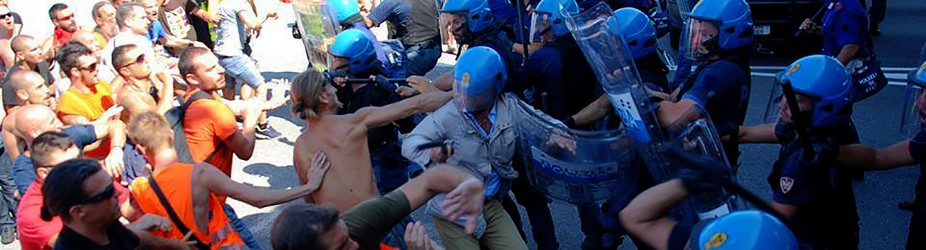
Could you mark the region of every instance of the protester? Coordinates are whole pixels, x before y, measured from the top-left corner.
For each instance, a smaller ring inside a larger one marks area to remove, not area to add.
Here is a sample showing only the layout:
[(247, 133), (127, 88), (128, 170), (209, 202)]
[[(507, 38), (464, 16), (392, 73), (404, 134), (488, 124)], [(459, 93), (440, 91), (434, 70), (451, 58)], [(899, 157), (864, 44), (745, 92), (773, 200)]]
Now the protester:
[(55, 26), (54, 33), (54, 47), (59, 48), (67, 42), (71, 40), (71, 35), (79, 29), (76, 22), (74, 13), (65, 3), (58, 3), (53, 5), (52, 5), (48, 12), (49, 17)]
[[(54, 86), (55, 80), (50, 71), (50, 66), (39, 42), (32, 37), (27, 35), (20, 35), (12, 39), (11, 44), (11, 48), (15, 54), (16, 64), (6, 74), (5, 79), (14, 72), (21, 70), (33, 71), (39, 73), (44, 79), (46, 84), (50, 86)], [(16, 105), (16, 98), (12, 95), (14, 92), (9, 90), (6, 84), (4, 84), (3, 97), (4, 110), (9, 112), (9, 108)]]
[(119, 32), (119, 28), (116, 22), (116, 8), (111, 2), (103, 0), (93, 5), (91, 14), (96, 25), (93, 30), (100, 48), (105, 47), (109, 40)]

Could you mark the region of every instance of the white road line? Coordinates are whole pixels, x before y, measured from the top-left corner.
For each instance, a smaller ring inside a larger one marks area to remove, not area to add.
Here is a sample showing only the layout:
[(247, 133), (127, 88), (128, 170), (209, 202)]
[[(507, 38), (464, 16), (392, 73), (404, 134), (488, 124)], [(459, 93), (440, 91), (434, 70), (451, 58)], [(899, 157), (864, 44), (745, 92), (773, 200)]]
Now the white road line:
[[(905, 75), (904, 73), (902, 78), (898, 78), (897, 74), (885, 74), (887, 75), (889, 80), (891, 80), (887, 83), (890, 85), (901, 86), (905, 86), (907, 85), (906, 78), (906, 73)], [(751, 74), (752, 76), (765, 77), (774, 77), (777, 75), (772, 73), (752, 72)]]
[[(916, 67), (882, 67), (883, 72), (884, 71), (891, 71), (908, 72), (917, 69)], [(750, 69), (757, 70), (782, 70), (788, 66), (750, 66)]]

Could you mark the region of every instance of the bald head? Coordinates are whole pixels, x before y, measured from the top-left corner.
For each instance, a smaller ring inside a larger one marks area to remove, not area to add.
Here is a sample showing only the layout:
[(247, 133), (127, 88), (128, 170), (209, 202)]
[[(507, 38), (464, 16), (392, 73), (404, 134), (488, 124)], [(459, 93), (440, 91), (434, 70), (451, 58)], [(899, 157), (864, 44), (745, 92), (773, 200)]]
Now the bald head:
[(35, 87), (38, 83), (44, 84), (45, 80), (40, 74), (34, 71), (28, 70), (19, 70), (10, 74), (8, 79), (7, 84), (10, 84), (13, 91), (24, 90), (30, 89)]
[(72, 34), (71, 41), (76, 41), (90, 48), (92, 48), (98, 46), (99, 44), (97, 39), (93, 32), (88, 30), (79, 30)]
[(23, 136), (27, 143), (30, 144), (36, 137), (45, 132), (59, 129), (63, 126), (49, 107), (41, 105), (25, 105), (16, 109), (15, 114), (15, 125), (17, 133)]
[(11, 40), (11, 47), (14, 52), (26, 52), (30, 50), (35, 46), (33, 37), (28, 35), (18, 35)]
[(4, 93), (4, 98), (15, 98), (15, 102), (8, 102), (7, 105), (18, 105), (37, 104), (47, 106), (52, 108), (56, 108), (53, 93), (46, 84), (45, 80), (41, 75), (34, 71), (28, 70), (20, 70), (9, 74), (7, 82), (10, 88), (6, 89), (11, 93)]
[(135, 91), (123, 91), (119, 98), (119, 105), (125, 108), (121, 114), (121, 118), (124, 122), (128, 122), (131, 117), (138, 114), (148, 111), (155, 111), (156, 103), (152, 96), (148, 94)]

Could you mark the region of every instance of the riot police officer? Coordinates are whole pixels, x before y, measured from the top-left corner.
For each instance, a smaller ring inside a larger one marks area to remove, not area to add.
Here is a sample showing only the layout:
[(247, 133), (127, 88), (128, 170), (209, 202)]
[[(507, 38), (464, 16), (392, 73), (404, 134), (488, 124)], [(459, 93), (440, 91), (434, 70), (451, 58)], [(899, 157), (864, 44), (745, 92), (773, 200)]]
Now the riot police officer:
[(868, 17), (862, 4), (857, 0), (827, 0), (823, 6), (826, 10), (822, 18), (822, 25), (818, 25), (812, 20), (806, 19), (800, 28), (804, 31), (823, 35), (823, 54), (829, 56), (837, 58), (843, 65), (852, 71), (853, 82), (856, 87), (856, 93), (853, 99), (859, 101), (871, 96), (880, 91), (888, 82), (880, 68), (880, 62), (874, 54), (874, 45), (869, 30)]
[(773, 193), (773, 207), (792, 220), (797, 228), (807, 236), (804, 243), (816, 249), (857, 249), (859, 240), (858, 216), (852, 184), (852, 172), (847, 168), (838, 168), (832, 148), (837, 146), (858, 143), (859, 139), (851, 120), (853, 93), (850, 74), (836, 58), (822, 55), (813, 55), (798, 60), (775, 78), (779, 86), (792, 85), (795, 93), (794, 99), (798, 106), (792, 109), (780, 88), (773, 91), (766, 114), (777, 118), (777, 124), (772, 126), (761, 126), (746, 128), (741, 131), (743, 142), (777, 142), (782, 146), (768, 181)]
[[(345, 106), (340, 112), (344, 114), (353, 113), (361, 108), (369, 106), (382, 106), (399, 101), (401, 97), (396, 93), (399, 86), (386, 80), (388, 76), (381, 62), (376, 60), (372, 42), (360, 31), (355, 29), (351, 29), (342, 32), (336, 37), (329, 51), (332, 64), (329, 74), (337, 87), (338, 98)], [(368, 133), (368, 138), (372, 162), (377, 182), (377, 186), (383, 194), (387, 193), (403, 184), (407, 181), (406, 168), (410, 162), (401, 157), (398, 141), (398, 132), (408, 133), (416, 125), (407, 117), (397, 123), (371, 129)], [(374, 79), (368, 83), (347, 83), (348, 78), (359, 79)]]
[(670, 99), (680, 100), (676, 103), (663, 102), (660, 110), (683, 110), (693, 105), (701, 106), (706, 110), (720, 135), (732, 135), (730, 140), (723, 143), (725, 153), (731, 166), (737, 166), (739, 151), (736, 141), (737, 129), (744, 122), (750, 94), (751, 82), (749, 63), (752, 49), (752, 23), (751, 12), (747, 3), (743, 0), (702, 0), (695, 6), (690, 15), (682, 51), (690, 59), (697, 63), (697, 69), (676, 91)]
[(915, 191), (916, 196), (906, 245), (906, 249), (926, 249), (926, 239), (921, 238), (926, 232), (926, 180), (922, 177), (926, 175), (926, 128), (926, 91), (926, 61), (908, 76), (907, 96), (902, 121), (902, 132), (906, 133), (910, 138), (883, 149), (877, 150), (861, 145), (854, 145), (842, 146), (839, 152), (839, 162), (856, 168), (874, 170), (884, 170), (914, 164), (919, 164), (920, 176), (916, 184)]
[(383, 66), (389, 73), (398, 77), (406, 77), (404, 47), (400, 41), (396, 40), (379, 41), (369, 29), (364, 21), (364, 17), (361, 14), (357, 1), (326, 1), (327, 7), (337, 21), (341, 30), (356, 30), (361, 31), (366, 38), (373, 43), (373, 50), (375, 53), (376, 59), (382, 62)]

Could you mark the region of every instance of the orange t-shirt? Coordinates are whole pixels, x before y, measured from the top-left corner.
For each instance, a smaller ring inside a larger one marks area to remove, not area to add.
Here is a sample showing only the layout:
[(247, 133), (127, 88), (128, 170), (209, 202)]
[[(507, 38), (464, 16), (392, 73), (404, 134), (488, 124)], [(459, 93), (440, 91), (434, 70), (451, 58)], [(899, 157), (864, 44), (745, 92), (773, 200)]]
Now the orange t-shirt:
[[(193, 159), (198, 162), (203, 161), (215, 150), (215, 155), (207, 162), (216, 167), (230, 177), (233, 159), (233, 152), (224, 141), (238, 131), (236, 120), (234, 115), (227, 105), (220, 101), (209, 99), (202, 99), (194, 102), (187, 108), (183, 122), (186, 139)], [(193, 96), (188, 93), (188, 97)]]
[[(165, 197), (171, 203), (171, 207), (186, 227), (200, 240), (211, 245), (211, 249), (244, 249), (243, 241), (235, 230), (223, 209), (223, 205), (215, 195), (209, 195), (208, 207), (209, 219), (207, 231), (204, 232), (197, 227), (192, 197), (194, 167), (208, 167), (182, 163), (176, 163), (170, 166), (161, 168), (153, 173), (151, 177), (141, 177), (134, 179), (130, 186), (132, 197), (141, 210), (146, 214), (153, 214), (168, 218), (168, 214), (150, 185), (148, 178), (156, 178)], [(182, 239), (184, 236), (172, 221), (172, 229), (167, 232), (158, 230), (150, 232), (155, 235), (170, 239)]]
[[(111, 88), (106, 82), (100, 81), (97, 85), (90, 86), (91, 92), (86, 94), (77, 92), (73, 86), (62, 94), (58, 101), (57, 117), (61, 120), (64, 116), (71, 115), (75, 115), (83, 117), (90, 121), (100, 118), (106, 110), (115, 105)], [(110, 144), (108, 140), (95, 150), (85, 152), (85, 157), (92, 158), (102, 158), (108, 156), (110, 149)]]

